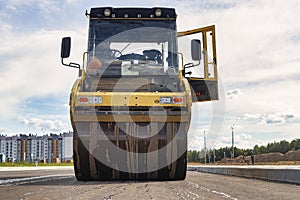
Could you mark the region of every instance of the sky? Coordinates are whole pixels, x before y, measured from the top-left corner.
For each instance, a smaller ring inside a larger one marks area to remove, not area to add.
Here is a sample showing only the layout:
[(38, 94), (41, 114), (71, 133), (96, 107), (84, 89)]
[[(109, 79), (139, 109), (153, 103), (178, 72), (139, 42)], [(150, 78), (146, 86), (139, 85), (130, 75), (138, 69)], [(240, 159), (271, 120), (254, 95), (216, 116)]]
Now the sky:
[(69, 117), (68, 102), (71, 88), (78, 75), (77, 70), (60, 65), (60, 49), (61, 37), (72, 36), (72, 44), (71, 61), (82, 63), (82, 54), (86, 49), (88, 21), (84, 15), (85, 11), (98, 6), (127, 7), (152, 7), (159, 6), (174, 7), (178, 15), (177, 22), (178, 32), (210, 25), (216, 25), (217, 54), (219, 71), (220, 100), (216, 102), (197, 103), (193, 105), (192, 120), (188, 135), (189, 141), (189, 149), (199, 150), (203, 148), (205, 131), (208, 148), (217, 148), (231, 145), (231, 137), (232, 125), (234, 132), (235, 146), (242, 148), (252, 148), (255, 144), (264, 145), (270, 142), (284, 140), (290, 141), (296, 138), (300, 138), (300, 89), (300, 27), (299, 18), (300, 3), (296, 0), (283, 1), (279, 0), (270, 1), (260, 0), (209, 0), (197, 1), (193, 0), (179, 1), (156, 0), (152, 1), (116, 1), (42, 0), (29, 0), (25, 1), (17, 0), (0, 0), (0, 96), (0, 134), (9, 135), (32, 133), (37, 134), (56, 133), (72, 130)]

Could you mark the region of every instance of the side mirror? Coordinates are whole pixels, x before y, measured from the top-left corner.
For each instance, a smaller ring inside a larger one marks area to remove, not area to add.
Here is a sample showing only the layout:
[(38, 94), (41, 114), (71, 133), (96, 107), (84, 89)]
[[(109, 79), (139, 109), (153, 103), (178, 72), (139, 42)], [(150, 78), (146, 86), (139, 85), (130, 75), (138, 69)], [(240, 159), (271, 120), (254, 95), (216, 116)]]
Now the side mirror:
[(201, 41), (197, 39), (193, 39), (191, 42), (191, 46), (192, 60), (199, 61), (201, 60), (201, 51), (202, 53), (201, 46)]
[(69, 37), (65, 37), (62, 39), (61, 48), (61, 58), (68, 58), (70, 56), (71, 42), (71, 38)]
[(73, 67), (74, 68), (78, 68), (79, 70), (79, 76), (81, 76), (81, 74), (80, 65), (76, 63), (70, 62), (72, 63), (66, 64), (64, 62), (63, 63), (64, 59), (64, 58), (68, 58), (70, 56), (71, 42), (71, 38), (69, 37), (64, 37), (63, 39), (62, 37), (61, 50), (61, 63), (65, 66)]

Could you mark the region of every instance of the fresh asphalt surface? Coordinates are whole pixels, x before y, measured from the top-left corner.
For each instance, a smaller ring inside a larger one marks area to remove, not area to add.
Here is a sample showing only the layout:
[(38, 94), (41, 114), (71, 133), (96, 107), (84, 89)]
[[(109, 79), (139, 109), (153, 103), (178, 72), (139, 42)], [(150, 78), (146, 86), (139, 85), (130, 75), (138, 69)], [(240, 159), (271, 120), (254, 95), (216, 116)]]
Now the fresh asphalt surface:
[(63, 167), (45, 168), (41, 167), (33, 168), (18, 168), (10, 169), (0, 167), (0, 200), (13, 199), (31, 199), (35, 200), (44, 199), (107, 199), (183, 199), (253, 199), (299, 199), (300, 193), (300, 186), (296, 185), (270, 182), (259, 180), (249, 179), (227, 176), (188, 171), (187, 178), (183, 181), (145, 181), (141, 182), (131, 181), (118, 181), (110, 182), (106, 181), (78, 182), (74, 176), (72, 167)]

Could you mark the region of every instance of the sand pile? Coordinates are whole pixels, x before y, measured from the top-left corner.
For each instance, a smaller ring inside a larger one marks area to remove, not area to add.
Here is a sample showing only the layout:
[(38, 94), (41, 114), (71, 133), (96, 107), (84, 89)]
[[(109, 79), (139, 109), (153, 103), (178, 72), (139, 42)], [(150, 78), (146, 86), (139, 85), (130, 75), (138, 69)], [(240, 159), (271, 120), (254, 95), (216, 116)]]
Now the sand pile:
[[(300, 161), (300, 150), (295, 150), (297, 151), (290, 151), (284, 154), (280, 153), (271, 153), (265, 154), (255, 155), (255, 162), (259, 162), (260, 163), (264, 162), (273, 163), (284, 161)], [(224, 158), (219, 162), (222, 163), (246, 163), (246, 162), (243, 157), (244, 156), (239, 156), (233, 159), (228, 158)], [(249, 161), (251, 164), (251, 157), (249, 156), (245, 156), (245, 159)]]

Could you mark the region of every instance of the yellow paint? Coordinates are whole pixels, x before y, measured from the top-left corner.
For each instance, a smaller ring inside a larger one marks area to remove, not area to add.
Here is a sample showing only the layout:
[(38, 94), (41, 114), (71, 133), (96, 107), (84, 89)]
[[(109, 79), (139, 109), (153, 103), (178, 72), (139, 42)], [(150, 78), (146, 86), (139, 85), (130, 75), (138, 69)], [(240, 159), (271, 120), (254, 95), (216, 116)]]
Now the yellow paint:
[[(169, 92), (77, 92), (75, 96), (75, 106), (159, 106), (168, 106), (177, 107), (186, 106), (187, 99), (186, 97), (186, 93), (184, 92), (171, 93)], [(173, 104), (175, 103), (167, 104), (160, 104), (160, 98), (163, 97), (183, 97), (183, 103), (181, 104)], [(87, 103), (78, 103), (78, 98), (82, 96), (85, 97), (102, 97), (102, 103), (93, 104)]]
[(77, 122), (190, 122), (190, 112), (187, 112), (189, 113), (183, 115), (169, 116), (165, 115), (161, 116), (152, 116), (140, 115), (136, 116), (128, 115), (124, 116), (118, 115), (85, 115), (75, 114), (73, 120)]

